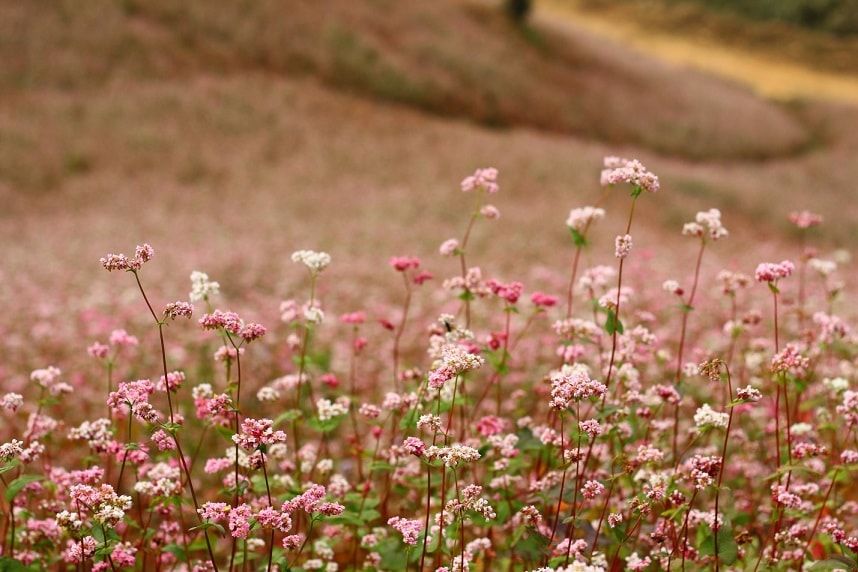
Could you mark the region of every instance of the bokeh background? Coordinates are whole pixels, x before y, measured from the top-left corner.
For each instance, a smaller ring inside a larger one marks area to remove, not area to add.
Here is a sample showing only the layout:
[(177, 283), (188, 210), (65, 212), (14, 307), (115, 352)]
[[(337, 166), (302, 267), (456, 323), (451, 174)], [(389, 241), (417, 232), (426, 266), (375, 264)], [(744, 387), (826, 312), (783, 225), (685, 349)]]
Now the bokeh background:
[(226, 301), (250, 320), (276, 321), (277, 301), (294, 296), (306, 275), (288, 259), (300, 247), (328, 251), (335, 260), (321, 293), (330, 312), (376, 307), (383, 317), (387, 291), (400, 286), (386, 264), (391, 255), (415, 255), (440, 279), (459, 271), (436, 253), (443, 239), (461, 235), (471, 207), (458, 182), (480, 166), (500, 169), (499, 221), (480, 227), (472, 238), (472, 258), (488, 275), (525, 281), (529, 288), (559, 289), (572, 252), (564, 222), (569, 209), (601, 201), (610, 214), (594, 243), (609, 260), (629, 209), (627, 192), (601, 193), (598, 171), (606, 154), (638, 158), (662, 179), (662, 191), (639, 202), (634, 235), (644, 275), (686, 279), (695, 248), (676, 249), (682, 226), (699, 210), (719, 208), (732, 237), (712, 250), (713, 266), (751, 272), (759, 261), (798, 257), (801, 247), (788, 213), (809, 208), (826, 219), (811, 235), (821, 255), (839, 257), (848, 276), (848, 255), (858, 243), (858, 6), (850, 0), (536, 0), (520, 3), (517, 18), (505, 0), (218, 0), (1, 0), (0, 5), (0, 264), (0, 333), (8, 357), (1, 373), (18, 375), (62, 358), (55, 340), (86, 336), (94, 319), (120, 324), (144, 310), (131, 281), (107, 275), (97, 261), (108, 252), (133, 252), (135, 244), (152, 243), (157, 257), (145, 270), (156, 300), (186, 299), (191, 270), (202, 270), (221, 283)]

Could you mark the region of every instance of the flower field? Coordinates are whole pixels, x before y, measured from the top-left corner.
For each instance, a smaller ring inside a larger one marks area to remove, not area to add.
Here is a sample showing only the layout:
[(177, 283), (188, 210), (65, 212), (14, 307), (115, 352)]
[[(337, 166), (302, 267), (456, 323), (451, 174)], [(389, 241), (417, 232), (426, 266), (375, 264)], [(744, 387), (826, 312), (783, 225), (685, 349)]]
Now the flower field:
[(568, 213), (562, 265), (534, 270), (515, 263), (503, 276), (489, 274), (481, 240), (516, 227), (516, 213), (498, 209), (505, 176), (493, 168), (479, 168), (439, 200), (454, 204), (456, 234), (436, 236), (436, 249), (379, 259), (377, 280), (389, 282), (384, 302), (369, 285), (364, 297), (353, 282), (331, 283), (338, 260), (324, 251), (298, 250), (281, 257), (291, 274), (290, 295), (271, 308), (271, 299), (236, 295), (231, 278), (194, 270), (182, 291), (169, 290), (158, 261), (171, 245), (140, 244), (132, 254), (103, 253), (100, 290), (113, 303), (83, 312), (62, 352), (51, 348), (57, 333), (30, 333), (46, 347), (31, 347), (10, 369), (52, 355), (2, 394), (2, 570), (537, 570), (541, 571), (690, 570), (850, 570), (858, 568), (855, 479), (858, 462), (858, 391), (854, 390), (856, 347), (841, 260), (820, 255), (814, 242), (822, 216), (797, 210), (787, 220), (799, 238), (799, 247), (758, 260), (744, 252), (741, 268), (718, 266), (741, 241), (717, 208), (692, 213), (668, 240), (646, 245), (636, 232), (636, 213), (670, 196), (659, 177), (636, 160), (606, 157), (601, 174), (601, 194), (589, 205), (577, 205)]

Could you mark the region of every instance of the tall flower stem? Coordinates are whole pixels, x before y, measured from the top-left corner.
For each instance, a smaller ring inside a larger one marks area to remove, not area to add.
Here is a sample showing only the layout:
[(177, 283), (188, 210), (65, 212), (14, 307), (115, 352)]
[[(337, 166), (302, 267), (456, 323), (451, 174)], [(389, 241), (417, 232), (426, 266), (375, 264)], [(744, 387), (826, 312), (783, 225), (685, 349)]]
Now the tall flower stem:
[[(170, 434), (176, 447), (177, 457), (187, 481), (197, 517), (201, 523), (203, 522), (199, 512), (199, 505), (194, 487), (193, 480), (189, 470), (178, 438), (176, 434), (176, 427), (174, 417), (174, 412), (171, 395), (171, 391), (168, 386), (166, 390), (169, 411), (170, 427)], [(139, 289), (150, 312), (158, 327), (163, 374), (166, 384), (168, 377), (168, 370), (166, 356), (166, 349), (163, 330), (165, 323), (156, 314), (146, 294), (136, 270), (131, 270), (136, 280)], [(206, 529), (202, 529), (210, 559), (215, 572), (219, 570), (215, 559), (211, 542)]]
[[(682, 308), (682, 315), (680, 337), (677, 355), (677, 360), (675, 374), (675, 384), (678, 390), (682, 380), (682, 367), (689, 314), (693, 309), (693, 304), (698, 286), (702, 259), (706, 244), (706, 240), (702, 238), (696, 262), (692, 286), (690, 293)], [(678, 437), (679, 415), (681, 400), (675, 406), (674, 414), (673, 437), (673, 455), (675, 459), (678, 452)]]
[[(612, 345), (607, 374), (606, 375), (605, 386), (609, 388), (613, 373), (616, 354), (620, 320), (620, 306), (622, 295), (622, 287), (623, 269), (625, 257), (620, 257), (618, 272), (617, 293), (614, 310), (614, 322), (612, 326)], [(625, 234), (629, 235), (635, 210), (637, 195), (633, 195), (631, 206)], [(607, 397), (607, 391), (604, 396)]]

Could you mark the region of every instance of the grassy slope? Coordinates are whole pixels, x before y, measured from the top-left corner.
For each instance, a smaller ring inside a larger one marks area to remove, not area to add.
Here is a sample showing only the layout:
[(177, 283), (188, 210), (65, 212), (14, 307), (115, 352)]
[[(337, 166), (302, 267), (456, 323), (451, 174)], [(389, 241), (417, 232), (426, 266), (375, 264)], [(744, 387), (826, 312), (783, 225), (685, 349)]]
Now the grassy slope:
[[(455, 265), (433, 256), (440, 240), (462, 233), (470, 204), (457, 190), (458, 181), (477, 166), (496, 165), (501, 169), (500, 223), (480, 225), (474, 236), (474, 260), (490, 276), (526, 279), (530, 288), (562, 289), (562, 279), (538, 270), (546, 267), (562, 274), (571, 252), (563, 225), (567, 209), (597, 201), (599, 163), (605, 154), (635, 155), (663, 177), (664, 192), (642, 201), (637, 212), (636, 245), (657, 252), (661, 236), (675, 235), (697, 209), (720, 207), (737, 242), (719, 251), (720, 263), (750, 272), (759, 260), (794, 256), (795, 249), (755, 241), (780, 235), (788, 211), (806, 207), (828, 216), (827, 244), (855, 246), (856, 206), (844, 200), (855, 187), (858, 115), (854, 109), (806, 104), (785, 108), (755, 98), (745, 89), (662, 65), (585, 35), (562, 38), (542, 31), (537, 46), (480, 7), (439, 1), (410, 12), (401, 2), (325, 2), (325, 20), (320, 10), (277, 18), (272, 4), (258, 3), (255, 11), (225, 11), (210, 22), (197, 2), (177, 14), (168, 2), (93, 2), (81, 13), (78, 3), (0, 3), (2, 45), (4, 100), (0, 112), (0, 238), (5, 246), (0, 307), (19, 308), (21, 292), (44, 296), (35, 311), (56, 326), (70, 299), (87, 307), (116, 291), (116, 280), (97, 268), (97, 257), (149, 240), (159, 251), (159, 264), (150, 270), (165, 298), (183, 297), (191, 269), (202, 268), (224, 284), (230, 296), (269, 300), (294, 295), (293, 284), (303, 279), (287, 259), (294, 248), (326, 248), (336, 259), (327, 288), (338, 286), (334, 312), (376, 305), (377, 290), (341, 287), (356, 282), (384, 287), (393, 284), (384, 263), (390, 254), (419, 254), (440, 278), (455, 273)], [(624, 193), (611, 194), (596, 261), (611, 262), (612, 239), (629, 207)], [(395, 85), (416, 85), (420, 105), (390, 105), (373, 85), (391, 76)], [(481, 103), (494, 89), (508, 114), (505, 123), (526, 128), (486, 130)], [(366, 64), (359, 49), (338, 47), (344, 35), (375, 50), (374, 64)], [(712, 161), (689, 161), (682, 142), (710, 149)], [(671, 251), (669, 276), (683, 279), (675, 261), (686, 254)], [(561, 121), (580, 106), (585, 127)], [(549, 131), (534, 128), (551, 115), (558, 120)], [(734, 144), (752, 158), (732, 157)], [(537, 267), (531, 276), (521, 276), (522, 267)], [(724, 115), (738, 119), (724, 126)]]

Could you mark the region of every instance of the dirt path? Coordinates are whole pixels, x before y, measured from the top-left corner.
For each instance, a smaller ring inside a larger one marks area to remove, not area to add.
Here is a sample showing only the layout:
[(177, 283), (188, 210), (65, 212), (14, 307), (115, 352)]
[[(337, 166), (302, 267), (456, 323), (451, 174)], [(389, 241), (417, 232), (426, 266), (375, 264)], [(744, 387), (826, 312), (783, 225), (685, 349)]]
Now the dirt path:
[(817, 71), (796, 63), (753, 55), (726, 45), (644, 28), (631, 19), (622, 21), (584, 10), (573, 0), (543, 0), (538, 3), (537, 16), (559, 23), (580, 28), (590, 33), (619, 41), (643, 53), (685, 66), (711, 73), (745, 84), (764, 97), (785, 100), (797, 98), (804, 99), (819, 99), (858, 104), (858, 77)]

